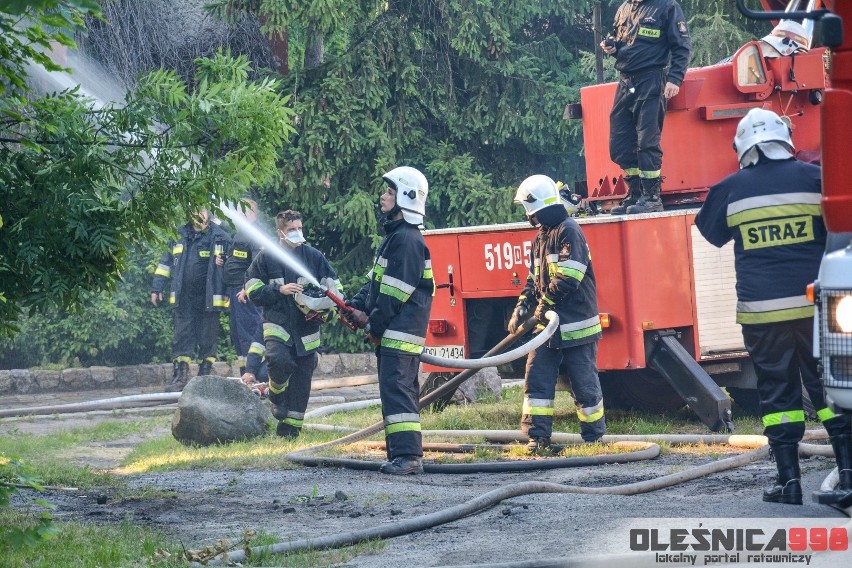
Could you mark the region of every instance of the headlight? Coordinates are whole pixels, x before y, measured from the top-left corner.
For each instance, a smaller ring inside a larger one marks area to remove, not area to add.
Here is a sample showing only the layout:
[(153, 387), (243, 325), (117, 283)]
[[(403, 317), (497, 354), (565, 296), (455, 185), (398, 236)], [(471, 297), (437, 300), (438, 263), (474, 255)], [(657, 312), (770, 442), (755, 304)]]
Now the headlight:
[(831, 327), (832, 332), (852, 333), (852, 295), (848, 295), (837, 299), (836, 306), (829, 312), (834, 316)]

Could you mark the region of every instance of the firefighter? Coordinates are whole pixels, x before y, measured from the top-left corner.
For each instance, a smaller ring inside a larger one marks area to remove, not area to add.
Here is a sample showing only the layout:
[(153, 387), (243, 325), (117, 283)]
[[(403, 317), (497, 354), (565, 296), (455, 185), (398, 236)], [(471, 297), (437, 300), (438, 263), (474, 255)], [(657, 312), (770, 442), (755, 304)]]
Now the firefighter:
[(205, 208), (193, 215), (192, 220), (178, 229), (178, 239), (169, 241), (168, 250), (164, 252), (156, 269), (152, 286), (151, 301), (156, 307), (163, 299), (163, 293), (168, 279), (172, 279), (169, 302), (174, 308), (174, 333), (172, 346), (173, 364), (173, 378), (166, 388), (167, 392), (181, 392), (189, 380), (189, 364), (197, 349), (200, 362), (198, 375), (209, 375), (215, 361), (219, 329), (219, 312), (228, 308), (228, 300), (224, 279), (224, 254), (230, 245), (230, 235), (214, 223), (210, 224), (210, 214)]
[(509, 332), (514, 333), (532, 313), (544, 325), (544, 313), (553, 309), (559, 317), (559, 330), (543, 345), (529, 354), (527, 359), (521, 429), (529, 438), (528, 451), (535, 454), (546, 454), (552, 452), (550, 441), (553, 423), (555, 388), (561, 362), (566, 364), (575, 401), (582, 439), (587, 442), (597, 442), (606, 431), (602, 393), (596, 366), (597, 342), (602, 335), (596, 296), (596, 282), (589, 249), (578, 223), (569, 217), (560, 201), (557, 186), (551, 178), (543, 175), (534, 175), (522, 181), (513, 200), (522, 205), (531, 224), (539, 229), (532, 246), (530, 272), (508, 325)]
[(383, 227), (386, 235), (378, 249), (375, 263), (368, 275), (369, 281), (348, 303), (354, 310), (344, 316), (357, 325), (368, 330), (368, 339), (376, 345), (380, 393), (385, 429), (387, 460), (380, 468), (380, 473), (397, 475), (422, 473), (422, 442), (418, 397), (419, 391), (418, 370), (428, 324), (434, 290), (430, 253), (418, 228), (423, 222), (428, 186), (425, 176), (415, 168), (404, 166), (388, 171), (382, 178), (388, 185), (380, 200)]
[(789, 124), (772, 111), (756, 108), (749, 111), (737, 127), (734, 143), (741, 169), (713, 186), (695, 220), (697, 228), (711, 244), (720, 248), (733, 238), (737, 281), (737, 322), (741, 324), (745, 344), (756, 370), (762, 420), (778, 472), (776, 484), (763, 492), (763, 501), (793, 504), (802, 504), (798, 447), (805, 430), (802, 390), (803, 384), (831, 439), (841, 473), (841, 489), (852, 490), (852, 435), (849, 416), (837, 416), (827, 407), (813, 353), (813, 324), (814, 308), (805, 295), (806, 286), (816, 279), (826, 239), (826, 231), (821, 215), (821, 173), (819, 167), (796, 160)]
[[(235, 349), (241, 377), (244, 383), (250, 385), (258, 381), (266, 382), (267, 378), (267, 369), (263, 357), (265, 350), (263, 339), (262, 316), (259, 308), (249, 301), (244, 286), (246, 279), (246, 272), (254, 257), (259, 253), (261, 246), (257, 239), (253, 239), (246, 229), (238, 228), (227, 256), (224, 267), (224, 275), (230, 302), (230, 330), (232, 343)], [(244, 209), (238, 212), (249, 224), (254, 225), (257, 220), (257, 202), (246, 198), (242, 200)]]
[[(300, 212), (288, 210), (276, 214), (277, 233), (284, 250), (279, 252), (263, 249), (256, 255), (247, 272), (245, 288), (250, 300), (263, 309), (263, 334), (268, 372), (268, 397), (273, 406), (273, 415), (278, 421), (276, 432), (280, 437), (295, 438), (300, 434), (310, 394), (312, 376), (318, 361), (317, 350), (320, 345), (320, 324), (328, 321), (333, 313), (328, 309), (332, 303), (316, 311), (307, 310), (301, 300), (306, 291), (307, 277), (294, 267), (302, 267), (321, 284), (336, 291), (339, 286), (337, 274), (321, 252), (307, 244), (302, 231), (303, 227)], [(294, 262), (286, 263), (278, 254), (288, 254)]]
[(615, 214), (627, 214), (663, 211), (663, 206), (660, 198), (662, 153), (660, 141), (666, 109), (666, 101), (677, 95), (685, 75), (691, 52), (691, 43), (683, 11), (675, 0), (626, 0), (616, 12), (612, 33), (599, 45), (604, 52), (616, 58), (615, 66), (620, 75), (610, 116), (610, 158), (623, 169), (628, 192), (624, 200), (610, 211)]

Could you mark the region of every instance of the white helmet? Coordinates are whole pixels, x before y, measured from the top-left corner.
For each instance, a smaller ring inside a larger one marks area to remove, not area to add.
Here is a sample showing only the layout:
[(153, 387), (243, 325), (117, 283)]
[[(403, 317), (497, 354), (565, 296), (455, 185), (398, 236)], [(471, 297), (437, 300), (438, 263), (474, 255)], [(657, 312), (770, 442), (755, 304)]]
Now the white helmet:
[(791, 130), (787, 122), (781, 119), (775, 112), (759, 108), (752, 108), (739, 122), (734, 140), (733, 146), (737, 153), (738, 160), (742, 161), (743, 155), (754, 146), (761, 143), (772, 141), (780, 142), (789, 147), (790, 151), (794, 151), (794, 146), (791, 137)]
[[(770, 45), (777, 51), (780, 56), (788, 56), (796, 52), (807, 52), (809, 48), (809, 41), (808, 34), (802, 25), (795, 21), (791, 20), (782, 20), (768, 35), (762, 38), (762, 41)], [(764, 54), (768, 57), (774, 57), (774, 54)]]
[(514, 202), (522, 204), (528, 217), (548, 206), (561, 203), (559, 191), (555, 182), (549, 177), (545, 175), (534, 175), (525, 179), (520, 185), (515, 195)]
[(396, 190), (396, 204), (402, 211), (405, 221), (414, 225), (422, 225), (425, 214), (425, 205), (428, 192), (428, 183), (426, 177), (418, 170), (412, 167), (402, 166), (393, 169), (382, 176), (383, 180)]
[(319, 288), (309, 282), (307, 278), (299, 276), (296, 282), (304, 287), (304, 291), (294, 294), (293, 298), (298, 308), (304, 313), (307, 320), (328, 322), (333, 315), (333, 309), (337, 306), (325, 293), (325, 288), (339, 298), (344, 298), (338, 288), (338, 282), (326, 277), (320, 281), (321, 287)]

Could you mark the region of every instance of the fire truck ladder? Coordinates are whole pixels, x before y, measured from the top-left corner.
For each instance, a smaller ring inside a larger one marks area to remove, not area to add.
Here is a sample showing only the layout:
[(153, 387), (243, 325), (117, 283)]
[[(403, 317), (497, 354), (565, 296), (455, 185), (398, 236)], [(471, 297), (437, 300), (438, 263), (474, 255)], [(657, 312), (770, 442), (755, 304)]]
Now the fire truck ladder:
[(733, 432), (734, 428), (730, 406), (731, 400), (677, 340), (678, 332), (671, 330), (662, 330), (653, 334), (654, 346), (648, 359), (649, 365), (663, 376), (697, 416), (714, 432), (724, 431)]

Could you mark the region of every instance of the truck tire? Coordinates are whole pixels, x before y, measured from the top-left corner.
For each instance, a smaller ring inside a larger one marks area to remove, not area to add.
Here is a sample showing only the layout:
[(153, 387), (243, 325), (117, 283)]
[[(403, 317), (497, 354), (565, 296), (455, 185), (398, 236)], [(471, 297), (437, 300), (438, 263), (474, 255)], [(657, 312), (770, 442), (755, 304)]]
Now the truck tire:
[(649, 369), (631, 371), (613, 371), (601, 373), (601, 383), (603, 391), (605, 408), (616, 408), (628, 410), (640, 410), (656, 412), (665, 411), (677, 411), (687, 404), (668, 383), (664, 377)]
[[(453, 373), (429, 373), (423, 381), (419, 395), (422, 398), (450, 381), (456, 375)], [(455, 389), (433, 402), (428, 408), (434, 411), (439, 412), (443, 410), (450, 402), (455, 393)]]

